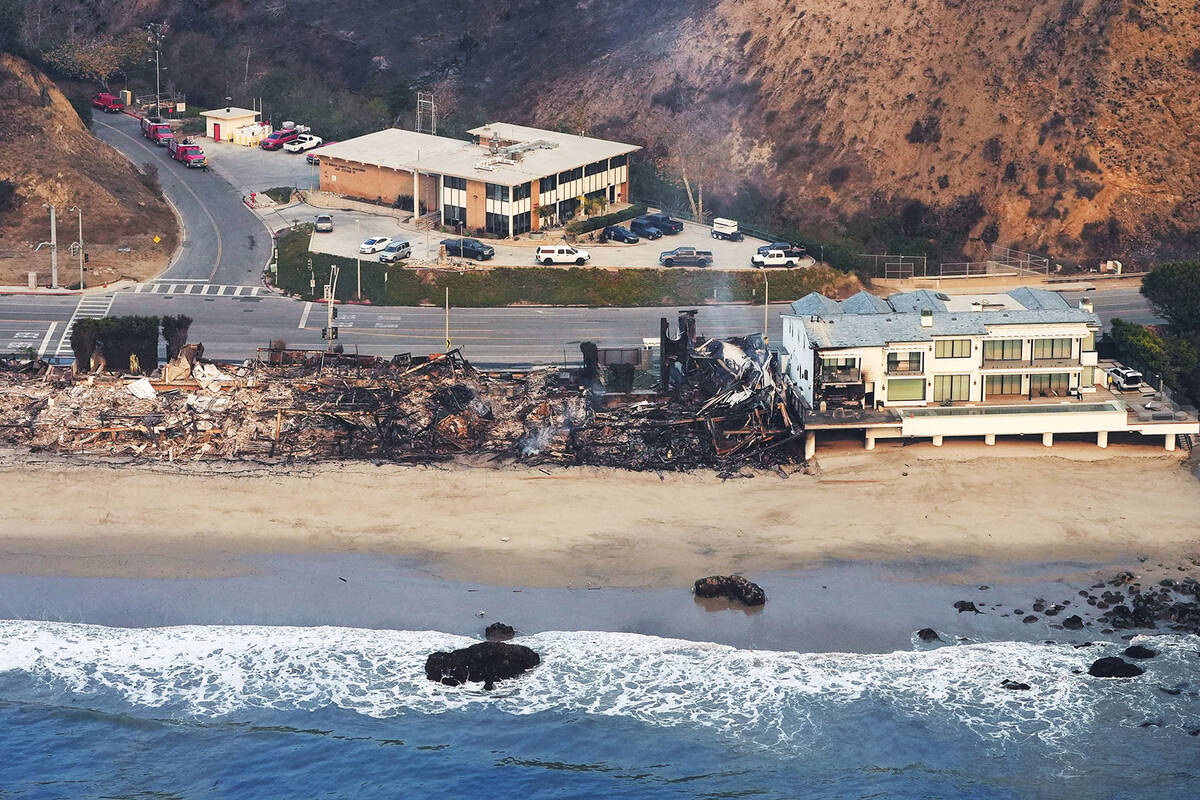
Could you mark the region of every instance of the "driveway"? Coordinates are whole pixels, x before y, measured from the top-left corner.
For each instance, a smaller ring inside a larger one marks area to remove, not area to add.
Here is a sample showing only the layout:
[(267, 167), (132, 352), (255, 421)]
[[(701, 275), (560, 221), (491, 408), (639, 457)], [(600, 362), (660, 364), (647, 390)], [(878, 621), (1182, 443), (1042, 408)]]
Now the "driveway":
[[(139, 121), (130, 115), (96, 115), (94, 119), (94, 132), (125, 155), (137, 166), (149, 162), (156, 164), (162, 189), (181, 217), (184, 225), (181, 248), (160, 280), (195, 281), (236, 285), (253, 285), (261, 282), (261, 274), (271, 254), (271, 238), (262, 221), (246, 208), (237, 189), (215, 172), (189, 169), (169, 158), (165, 148), (158, 147), (141, 136)], [(207, 152), (211, 142), (201, 138), (200, 142)]]

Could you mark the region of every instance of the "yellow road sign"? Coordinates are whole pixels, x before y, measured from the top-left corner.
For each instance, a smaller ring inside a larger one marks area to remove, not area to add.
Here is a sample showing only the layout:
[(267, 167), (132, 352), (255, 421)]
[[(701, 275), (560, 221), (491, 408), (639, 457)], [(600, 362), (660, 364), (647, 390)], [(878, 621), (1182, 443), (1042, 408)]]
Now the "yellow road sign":
[(153, 238), (153, 243), (157, 244), (161, 242), (161, 238), (157, 235)]

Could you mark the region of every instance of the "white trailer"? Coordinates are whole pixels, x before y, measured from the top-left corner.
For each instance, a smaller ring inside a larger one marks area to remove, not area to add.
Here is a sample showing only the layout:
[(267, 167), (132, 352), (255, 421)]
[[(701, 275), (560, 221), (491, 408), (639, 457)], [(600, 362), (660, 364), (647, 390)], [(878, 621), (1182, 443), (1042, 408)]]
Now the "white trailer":
[(744, 237), (742, 232), (739, 229), (737, 221), (724, 218), (714, 218), (711, 233), (712, 238), (721, 240), (742, 241)]

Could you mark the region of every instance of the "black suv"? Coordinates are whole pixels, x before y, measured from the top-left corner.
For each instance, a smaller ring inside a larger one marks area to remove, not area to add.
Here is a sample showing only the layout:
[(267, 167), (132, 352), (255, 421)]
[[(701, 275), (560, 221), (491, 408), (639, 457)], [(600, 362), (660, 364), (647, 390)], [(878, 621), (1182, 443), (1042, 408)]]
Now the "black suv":
[(644, 217), (640, 217), (633, 220), (629, 225), (632, 232), (649, 240), (659, 239), (663, 236), (663, 232)]
[(496, 254), (494, 248), (475, 239), (469, 238), (462, 239), (447, 239), (440, 242), (446, 249), (448, 255), (467, 258), (480, 261), (488, 260)]
[(651, 213), (640, 218), (645, 220), (651, 225), (657, 228), (663, 233), (669, 235), (677, 234), (683, 231), (683, 223), (677, 220), (672, 219), (669, 215), (661, 213)]
[(605, 228), (602, 233), (601, 237), (602, 241), (612, 241), (632, 244), (640, 241), (639, 236), (627, 227), (620, 225), (613, 225)]

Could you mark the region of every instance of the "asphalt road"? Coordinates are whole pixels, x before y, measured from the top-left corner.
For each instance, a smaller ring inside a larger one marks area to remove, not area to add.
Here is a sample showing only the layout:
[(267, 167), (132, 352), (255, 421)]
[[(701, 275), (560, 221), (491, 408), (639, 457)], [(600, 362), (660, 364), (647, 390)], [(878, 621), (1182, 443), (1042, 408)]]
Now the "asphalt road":
[(1085, 296), (1092, 297), (1095, 311), (1107, 329), (1112, 319), (1118, 317), (1127, 321), (1145, 325), (1164, 323), (1162, 319), (1154, 314), (1145, 298), (1141, 295), (1139, 286), (1126, 288), (1102, 289), (1089, 292), (1062, 292), (1063, 297), (1073, 304)]
[(164, 192), (181, 216), (185, 228), (182, 248), (160, 280), (199, 281), (222, 284), (257, 285), (271, 252), (271, 236), (261, 220), (244, 206), (239, 191), (213, 171), (190, 170), (167, 156), (166, 149), (156, 146), (141, 136), (138, 119), (122, 114), (95, 116), (93, 129), (97, 136), (112, 145), (137, 165), (151, 162), (157, 165), (159, 178)]

